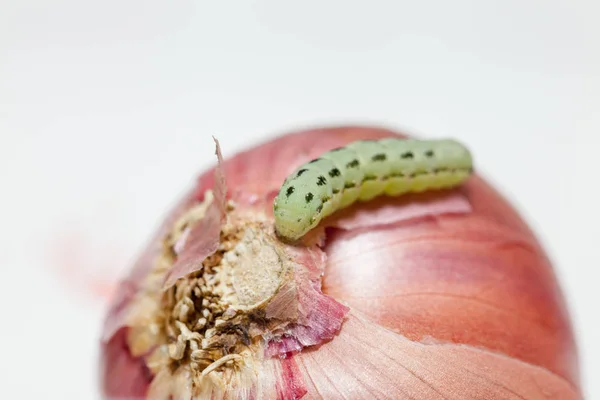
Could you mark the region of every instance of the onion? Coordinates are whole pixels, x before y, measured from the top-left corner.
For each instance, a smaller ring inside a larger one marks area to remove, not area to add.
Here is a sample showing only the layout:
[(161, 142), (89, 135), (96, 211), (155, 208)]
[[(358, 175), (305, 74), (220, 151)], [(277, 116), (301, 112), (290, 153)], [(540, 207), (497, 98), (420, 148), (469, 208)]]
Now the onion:
[(459, 189), (393, 198), (381, 198), (352, 207), (329, 218), (306, 237), (301, 247), (283, 243), (273, 236), (272, 201), (285, 177), (299, 165), (330, 149), (358, 140), (401, 135), (388, 130), (368, 127), (339, 127), (289, 133), (222, 162), (217, 142), (218, 167), (201, 175), (195, 186), (170, 213), (120, 287), (107, 315), (102, 341), (101, 380), (104, 399), (202, 399), (219, 398), (264, 399), (482, 398), (580, 399), (577, 353), (567, 311), (549, 259), (524, 221), (504, 199), (477, 174)]

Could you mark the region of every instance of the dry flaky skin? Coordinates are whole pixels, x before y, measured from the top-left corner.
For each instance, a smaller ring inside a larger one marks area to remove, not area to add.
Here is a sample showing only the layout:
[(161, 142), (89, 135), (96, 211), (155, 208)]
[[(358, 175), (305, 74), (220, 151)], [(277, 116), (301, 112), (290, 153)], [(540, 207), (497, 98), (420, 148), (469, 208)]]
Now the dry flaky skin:
[[(126, 343), (129, 356), (143, 359), (145, 375), (153, 377), (144, 393), (127, 393), (152, 399), (189, 398), (200, 399), (221, 398), (236, 399), (298, 397), (306, 391), (300, 385), (296, 385), (289, 371), (294, 371), (295, 366), (283, 361), (265, 359), (269, 343), (299, 329), (311, 340), (311, 328), (298, 328), (311, 313), (299, 309), (305, 290), (296, 292), (299, 277), (304, 276), (303, 268), (290, 253), (290, 248), (275, 238), (271, 222), (260, 212), (237, 211), (231, 201), (227, 207), (215, 206), (219, 197), (208, 190), (199, 204), (193, 204), (177, 218), (162, 239), (162, 249), (129, 305), (121, 324), (128, 326), (125, 335), (120, 330), (118, 338)], [(215, 233), (217, 238), (210, 237), (214, 221), (218, 220), (222, 209), (226, 217)], [(188, 272), (170, 284), (169, 279), (178, 265)], [(339, 315), (339, 324), (334, 320), (326, 324), (337, 332), (343, 315)], [(331, 309), (348, 309), (330, 300), (325, 300)], [(207, 228), (206, 235), (198, 235), (197, 228)], [(303, 252), (320, 251), (306, 248)], [(319, 297), (324, 298), (320, 292), (313, 292)], [(308, 344), (300, 342), (300, 349)]]
[[(276, 262), (277, 252), (266, 238), (271, 232), (259, 224), (269, 221), (273, 197), (288, 172), (322, 152), (358, 139), (377, 139), (395, 134), (383, 129), (345, 127), (336, 129), (318, 129), (285, 136), (237, 156), (224, 163), (229, 198), (237, 205), (228, 222), (232, 231), (227, 236), (227, 223), (220, 234), (226, 247), (205, 260), (205, 270), (188, 275), (162, 296), (156, 296), (164, 281), (165, 264), (173, 263), (173, 252), (181, 245), (185, 224), (172, 222), (158, 233), (161, 238), (170, 237), (157, 262), (156, 242), (139, 262), (134, 274), (137, 279), (125, 281), (122, 303), (115, 303), (110, 316), (126, 314), (131, 318), (107, 330), (103, 353), (106, 361), (102, 380), (107, 398), (158, 396), (170, 393), (188, 399), (195, 383), (206, 395), (223, 393), (223, 382), (228, 381), (240, 391), (234, 394), (239, 398), (249, 395), (243, 388), (251, 387), (256, 398), (527, 398), (528, 399), (574, 399), (579, 397), (576, 352), (568, 317), (551, 266), (529, 229), (509, 205), (479, 178), (473, 179), (461, 193), (467, 198), (473, 211), (462, 215), (438, 215), (392, 226), (370, 228), (362, 223), (345, 225), (347, 229), (328, 232), (325, 249), (328, 259), (323, 290), (350, 305), (352, 309), (338, 336), (317, 347), (310, 347), (286, 359), (260, 357), (265, 341), (254, 339), (286, 331), (302, 334), (286, 325), (266, 324), (249, 317), (249, 309), (264, 311), (266, 316), (293, 320), (303, 316), (289, 311), (306, 288), (286, 273), (297, 268)], [(215, 186), (212, 171), (202, 174), (196, 190), (196, 200), (206, 200), (205, 193)], [(248, 333), (217, 333), (216, 320), (235, 320)], [(251, 254), (223, 255), (245, 237), (246, 243), (259, 242)], [(275, 348), (275, 354), (283, 349), (298, 350), (298, 343), (284, 339)], [(228, 275), (220, 263), (239, 262), (243, 267)], [(259, 259), (272, 267), (253, 271), (248, 260)], [(203, 339), (220, 342), (216, 349), (202, 349)], [(315, 232), (306, 242), (313, 243), (321, 238), (322, 230)], [(178, 216), (194, 205), (188, 197)], [(238, 227), (252, 221), (253, 231), (242, 231)], [(235, 212), (240, 211), (237, 225), (231, 226)], [(314, 315), (304, 322), (314, 324), (320, 321)], [(293, 253), (293, 262), (306, 256)], [(316, 301), (314, 309), (328, 309)], [(268, 232), (256, 241), (258, 232)]]
[[(144, 356), (148, 368), (155, 377), (149, 388), (148, 399), (168, 399), (171, 394), (177, 398), (193, 395), (203, 398), (228, 392), (229, 398), (245, 398), (244, 392), (258, 393), (263, 398), (268, 398), (267, 391), (275, 392), (273, 387), (258, 388), (258, 373), (268, 366), (263, 359), (264, 337), (268, 331), (272, 334), (279, 328), (286, 325), (286, 320), (265, 319), (267, 305), (277, 294), (283, 283), (292, 280), (294, 265), (274, 238), (266, 221), (246, 215), (238, 216), (230, 205), (228, 221), (221, 228), (220, 243), (216, 252), (205, 259), (201, 270), (187, 275), (163, 292), (161, 287), (155, 284), (175, 262), (178, 248), (185, 239), (187, 231), (204, 216), (212, 197), (209, 192), (202, 203), (193, 207), (176, 222), (171, 232), (165, 237), (162, 254), (158, 258), (148, 282), (150, 289), (131, 306), (138, 311), (128, 322), (131, 326), (127, 341), (133, 356)], [(134, 316), (144, 316), (141, 321)]]

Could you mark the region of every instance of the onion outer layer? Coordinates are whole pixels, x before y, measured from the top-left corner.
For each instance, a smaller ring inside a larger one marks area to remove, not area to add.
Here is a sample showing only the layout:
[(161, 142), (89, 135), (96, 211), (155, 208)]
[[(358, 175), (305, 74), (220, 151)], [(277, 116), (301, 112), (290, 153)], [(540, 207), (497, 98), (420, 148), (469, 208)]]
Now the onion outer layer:
[[(435, 214), (387, 225), (328, 229), (323, 249), (328, 257), (322, 291), (351, 308), (338, 336), (318, 347), (310, 348), (281, 361), (285, 393), (306, 394), (310, 397), (344, 398), (411, 398), (469, 398), (580, 398), (577, 355), (567, 310), (549, 260), (527, 225), (507, 202), (480, 177), (476, 176), (456, 192), (467, 199), (472, 211), (466, 214)], [(228, 197), (240, 207), (269, 213), (272, 200), (285, 176), (298, 165), (329, 149), (362, 139), (375, 139), (397, 134), (389, 130), (366, 127), (319, 128), (285, 135), (226, 160), (223, 166), (228, 188)], [(214, 171), (207, 171), (199, 178), (197, 186), (172, 212), (124, 281), (109, 313), (102, 345), (102, 385), (105, 398), (145, 397), (151, 377), (143, 358), (132, 357), (126, 339), (129, 331), (121, 314), (131, 313), (131, 300), (159, 251), (159, 241), (179, 214), (216, 185)], [(362, 212), (369, 205), (357, 205), (347, 217), (352, 223), (353, 215)], [(407, 196), (403, 204), (417, 203), (426, 196)], [(382, 207), (395, 203), (389, 199), (380, 201)], [(315, 239), (325, 233), (317, 228)], [(335, 219), (327, 223), (336, 227)]]

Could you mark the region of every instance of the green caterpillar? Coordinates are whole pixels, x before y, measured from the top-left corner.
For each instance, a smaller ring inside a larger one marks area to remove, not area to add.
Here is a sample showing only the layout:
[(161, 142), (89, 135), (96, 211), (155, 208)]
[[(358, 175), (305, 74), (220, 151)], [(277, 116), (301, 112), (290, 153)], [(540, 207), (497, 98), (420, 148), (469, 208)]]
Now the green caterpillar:
[(407, 193), (454, 187), (465, 181), (473, 171), (472, 157), (468, 149), (456, 141), (448, 139), (427, 140), (387, 138), (380, 140), (363, 140), (354, 142), (346, 146), (331, 150), (317, 158), (301, 166), (286, 179), (274, 201), (275, 231), (281, 237), (291, 241), (299, 239), (319, 224), (321, 220), (329, 215), (358, 201), (367, 201), (382, 194), (396, 196)]

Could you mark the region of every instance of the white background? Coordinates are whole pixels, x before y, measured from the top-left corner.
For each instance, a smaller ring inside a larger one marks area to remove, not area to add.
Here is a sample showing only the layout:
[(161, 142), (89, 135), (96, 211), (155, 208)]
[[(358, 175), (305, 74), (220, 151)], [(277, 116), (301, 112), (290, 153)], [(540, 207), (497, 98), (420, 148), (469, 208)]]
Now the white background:
[(453, 136), (467, 143), (474, 151), (479, 168), (517, 205), (540, 236), (553, 259), (577, 327), (586, 395), (600, 397), (600, 333), (598, 307), (600, 256), (599, 182), (600, 84), (600, 3), (593, 1), (344, 1), (260, 2), (121, 0), (96, 1), (64, 0), (1, 0), (0, 5), (0, 209), (1, 315), (0, 399), (96, 399), (96, 350), (104, 303), (90, 288), (90, 281), (111, 281), (129, 264), (167, 208), (201, 170), (214, 162), (212, 134), (220, 139), (225, 157), (284, 131), (311, 125), (357, 122), (387, 125), (425, 136)]

